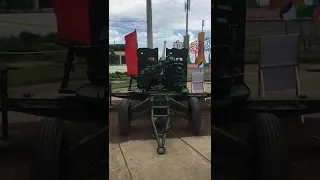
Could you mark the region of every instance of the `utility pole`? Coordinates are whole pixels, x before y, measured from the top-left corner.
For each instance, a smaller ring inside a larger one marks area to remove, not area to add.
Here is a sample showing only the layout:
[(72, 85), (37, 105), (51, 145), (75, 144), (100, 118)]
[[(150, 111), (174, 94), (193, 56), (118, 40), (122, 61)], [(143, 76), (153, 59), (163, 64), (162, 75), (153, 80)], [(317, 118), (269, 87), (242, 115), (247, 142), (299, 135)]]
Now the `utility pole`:
[(191, 0), (187, 0), (187, 2), (185, 2), (186, 19), (186, 37), (185, 48), (188, 49), (189, 49), (189, 44), (188, 29), (188, 13), (190, 10), (190, 6)]
[(153, 48), (153, 41), (152, 24), (152, 5), (151, 0), (146, 0), (146, 7), (147, 23), (147, 40), (148, 48)]
[(162, 55), (161, 60), (165, 60), (166, 46), (166, 41), (164, 41), (164, 43)]
[(204, 20), (202, 20), (202, 31), (203, 33), (204, 24)]

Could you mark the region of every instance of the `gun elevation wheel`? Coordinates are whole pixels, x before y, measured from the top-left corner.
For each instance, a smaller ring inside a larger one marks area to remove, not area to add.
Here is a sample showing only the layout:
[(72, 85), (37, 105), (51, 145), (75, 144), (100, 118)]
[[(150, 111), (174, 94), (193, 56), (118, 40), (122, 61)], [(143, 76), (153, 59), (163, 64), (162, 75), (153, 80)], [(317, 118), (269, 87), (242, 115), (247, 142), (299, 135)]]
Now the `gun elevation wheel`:
[(199, 134), (200, 132), (202, 119), (201, 115), (202, 116), (199, 100), (195, 97), (191, 97), (189, 100), (189, 104), (188, 105), (189, 109), (188, 116), (189, 114), (188, 125), (188, 129), (194, 134)]
[(251, 151), (252, 165), (253, 175), (252, 173), (253, 179), (268, 180), (284, 180), (288, 179), (288, 173), (289, 159), (286, 145), (285, 140), (281, 126), (280, 120), (273, 114), (267, 113), (261, 113), (256, 115), (255, 119), (253, 119), (250, 139)]
[(130, 112), (131, 104), (129, 100), (127, 99), (122, 99), (122, 102), (121, 100), (119, 110), (118, 121), (119, 131), (121, 135), (129, 135), (131, 130), (131, 123), (132, 117)]
[(66, 143), (64, 123), (62, 119), (56, 118), (45, 118), (41, 120), (40, 125), (38, 137), (38, 142), (37, 142), (33, 161), (33, 165), (31, 174), (32, 176), (32, 180), (44, 180), (42, 179), (51, 180), (60, 180), (64, 178), (66, 174), (65, 173), (66, 168), (65, 168), (67, 161), (66, 161), (68, 147)]

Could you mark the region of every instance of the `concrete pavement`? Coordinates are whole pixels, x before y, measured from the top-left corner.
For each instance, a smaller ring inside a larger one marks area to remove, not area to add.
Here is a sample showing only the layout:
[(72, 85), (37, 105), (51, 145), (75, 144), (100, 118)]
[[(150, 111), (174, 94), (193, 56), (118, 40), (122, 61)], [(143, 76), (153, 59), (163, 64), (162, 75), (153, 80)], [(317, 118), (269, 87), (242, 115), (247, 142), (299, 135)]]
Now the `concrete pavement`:
[(130, 141), (118, 144), (109, 144), (109, 179), (116, 180), (157, 180), (161, 179), (170, 180), (207, 180), (211, 179), (211, 136), (204, 136), (200, 137), (189, 137), (168, 139), (166, 145), (167, 153), (164, 155), (158, 155), (156, 151), (156, 140)]
[[(157, 180), (161, 179), (170, 180), (207, 180), (211, 179), (211, 136), (199, 136), (197, 137), (192, 137), (174, 138), (166, 140), (166, 149), (167, 151), (165, 155), (158, 155), (156, 151), (156, 140), (133, 140), (117, 144), (109, 144), (109, 179), (116, 180)], [(211, 83), (206, 81), (205, 86), (206, 92), (211, 92)], [(122, 92), (127, 90), (127, 88), (114, 90)], [(192, 85), (189, 81), (187, 85), (190, 90)], [(120, 98), (113, 97), (112, 100), (119, 100)]]

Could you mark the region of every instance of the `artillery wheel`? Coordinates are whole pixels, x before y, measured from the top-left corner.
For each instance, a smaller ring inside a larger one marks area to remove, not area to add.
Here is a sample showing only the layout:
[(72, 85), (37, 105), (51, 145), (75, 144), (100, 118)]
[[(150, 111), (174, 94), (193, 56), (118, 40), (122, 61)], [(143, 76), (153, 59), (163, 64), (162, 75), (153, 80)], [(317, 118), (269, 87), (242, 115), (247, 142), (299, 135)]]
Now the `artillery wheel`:
[(44, 180), (42, 179), (51, 180), (61, 180), (65, 178), (66, 174), (66, 166), (67, 148), (68, 148), (65, 137), (65, 132), (64, 123), (62, 119), (56, 118), (50, 117), (52, 118), (45, 118), (41, 120), (39, 129), (38, 140), (36, 146), (33, 162), (33, 165), (31, 173), (32, 177), (31, 180)]
[(121, 135), (129, 135), (131, 130), (131, 123), (132, 117), (130, 111), (131, 104), (129, 100), (127, 99), (122, 99), (122, 101), (120, 103), (119, 112), (118, 121), (119, 131)]
[(289, 159), (286, 145), (285, 140), (281, 126), (280, 120), (273, 114), (267, 113), (258, 113), (252, 123), (252, 129), (249, 144), (251, 152), (251, 163), (253, 172), (252, 179), (267, 180), (284, 180), (288, 179), (288, 175)]
[(157, 153), (161, 155), (165, 154), (166, 150), (166, 148), (164, 147), (158, 147), (157, 149)]
[(195, 134), (199, 134), (200, 132), (202, 119), (201, 117), (202, 115), (199, 101), (196, 97), (192, 97), (189, 99), (189, 103), (188, 105), (189, 109), (188, 116), (189, 117), (188, 122), (188, 130), (189, 128), (191, 132)]

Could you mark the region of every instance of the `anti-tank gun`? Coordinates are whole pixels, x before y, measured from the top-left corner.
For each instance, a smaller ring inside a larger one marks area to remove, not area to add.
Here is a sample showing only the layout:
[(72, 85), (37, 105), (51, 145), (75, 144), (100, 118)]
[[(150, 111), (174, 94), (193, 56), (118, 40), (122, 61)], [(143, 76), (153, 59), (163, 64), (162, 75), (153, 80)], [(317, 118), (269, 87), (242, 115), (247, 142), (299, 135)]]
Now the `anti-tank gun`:
[(157, 60), (153, 57), (148, 57), (148, 62), (143, 69), (139, 67), (137, 68), (141, 70), (138, 77), (138, 88), (143, 91), (156, 90), (178, 91), (181, 92), (188, 92), (186, 88), (186, 78), (187, 76), (183, 58), (179, 57), (175, 57), (170, 54), (163, 60)]

